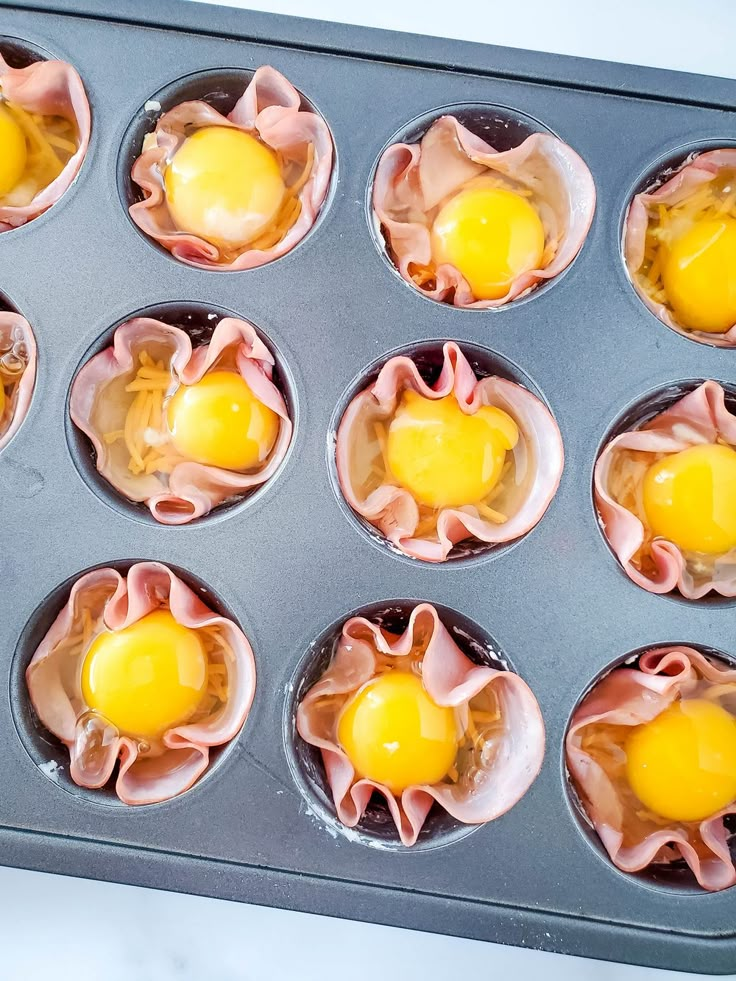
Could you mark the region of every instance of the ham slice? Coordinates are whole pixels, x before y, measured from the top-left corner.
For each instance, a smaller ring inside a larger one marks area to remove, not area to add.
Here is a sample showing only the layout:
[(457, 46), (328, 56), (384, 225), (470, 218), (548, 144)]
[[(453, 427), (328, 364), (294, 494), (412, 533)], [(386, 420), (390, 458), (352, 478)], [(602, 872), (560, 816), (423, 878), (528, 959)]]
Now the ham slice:
[[(285, 77), (272, 67), (264, 66), (257, 69), (243, 94), (227, 118), (204, 101), (182, 103), (161, 116), (156, 127), (154, 145), (144, 150), (132, 166), (131, 177), (143, 190), (145, 199), (130, 206), (130, 215), (139, 228), (183, 262), (201, 268), (227, 270), (242, 270), (258, 267), (288, 253), (312, 228), (327, 194), (333, 166), (333, 142), (327, 123), (318, 113), (301, 109), (301, 96)], [(164, 184), (164, 173), (168, 162), (187, 137), (195, 130), (209, 126), (231, 127), (254, 133), (286, 162), (306, 163), (312, 146), (313, 156), (310, 172), (298, 195), (301, 208), (296, 221), (277, 244), (265, 249), (246, 248), (230, 262), (221, 261), (221, 249), (196, 235), (180, 230), (175, 224), (167, 206)]]
[(42, 214), (58, 201), (77, 176), (88, 148), (91, 130), (91, 113), (84, 86), (79, 75), (72, 66), (60, 61), (38, 61), (22, 69), (10, 68), (0, 54), (0, 89), (5, 98), (31, 113), (60, 116), (75, 124), (79, 141), (79, 146), (57, 178), (36, 194), (30, 203), (22, 207), (0, 205), (0, 232), (21, 226)]
[[(80, 786), (95, 789), (106, 785), (119, 761), (115, 790), (121, 801), (132, 805), (154, 803), (172, 798), (188, 790), (208, 768), (210, 748), (222, 745), (236, 738), (246, 719), (255, 693), (256, 674), (254, 656), (249, 642), (236, 623), (214, 613), (187, 585), (162, 563), (146, 562), (133, 565), (125, 577), (112, 568), (101, 568), (81, 576), (72, 588), (68, 600), (34, 654), (25, 675), (31, 702), (41, 721), (70, 751), (72, 779)], [(179, 725), (163, 734), (163, 751), (157, 755), (140, 757), (138, 742), (119, 734), (103, 720), (85, 713), (79, 682), (79, 670), (69, 671), (70, 644), (64, 642), (79, 632), (81, 611), (88, 608), (94, 621), (101, 616), (106, 629), (121, 630), (161, 607), (168, 608), (178, 623), (191, 628), (216, 627), (222, 640), (222, 653), (227, 672), (228, 697), (224, 706), (198, 723)]]
[(15, 362), (25, 361), (25, 367), (6, 404), (4, 413), (0, 413), (0, 451), (6, 446), (18, 430), (28, 412), (34, 390), (37, 358), (35, 338), (27, 320), (17, 313), (0, 311), (0, 352), (6, 352), (1, 357), (11, 353)]
[[(283, 397), (273, 381), (274, 358), (250, 322), (225, 316), (216, 326), (209, 343), (193, 349), (189, 335), (184, 331), (151, 318), (139, 317), (126, 322), (116, 330), (113, 345), (92, 358), (79, 372), (73, 383), (70, 400), (70, 413), (74, 422), (90, 439), (95, 449), (97, 469), (119, 492), (132, 501), (146, 503), (155, 519), (163, 524), (184, 524), (207, 513), (228, 498), (245, 493), (265, 483), (275, 474), (287, 452), (293, 429)], [(257, 398), (280, 417), (281, 422), (276, 442), (268, 457), (257, 471), (245, 473), (189, 462), (178, 463), (170, 474), (131, 474), (127, 466), (127, 454), (123, 443), (107, 445), (94, 421), (102, 403), (106, 432), (124, 429), (127, 406), (115, 399), (105, 400), (105, 387), (133, 371), (136, 351), (146, 344), (163, 344), (170, 353), (172, 375), (180, 384), (189, 385), (198, 382), (228, 349), (234, 350), (236, 367)]]
[(680, 696), (686, 696), (702, 680), (718, 685), (733, 685), (736, 694), (736, 670), (717, 663), (689, 647), (672, 646), (650, 650), (640, 658), (638, 668), (624, 667), (615, 669), (594, 687), (577, 708), (566, 737), (566, 757), (568, 770), (578, 789), (584, 807), (613, 863), (624, 872), (640, 871), (653, 863), (684, 859), (703, 888), (714, 892), (736, 884), (736, 869), (729, 850), (727, 831), (723, 822), (725, 816), (736, 813), (736, 802), (711, 817), (700, 822), (695, 835), (677, 821), (664, 828), (651, 822), (641, 826), (639, 840), (624, 842), (624, 807), (615, 783), (604, 768), (581, 748), (586, 727), (601, 723), (619, 726), (635, 726), (651, 721)]
[(700, 187), (716, 179), (724, 169), (736, 169), (736, 149), (725, 148), (702, 153), (692, 158), (673, 176), (657, 189), (639, 193), (632, 200), (625, 223), (623, 245), (625, 258), (634, 288), (648, 309), (665, 324), (679, 333), (715, 346), (724, 347), (736, 347), (736, 324), (722, 334), (686, 329), (679, 324), (665, 304), (655, 302), (639, 285), (637, 275), (644, 261), (645, 243), (650, 211), (655, 210), (661, 204), (673, 206), (684, 200)]
[[(374, 792), (385, 798), (403, 845), (413, 846), (435, 801), (461, 823), (478, 824), (490, 822), (512, 808), (528, 790), (541, 768), (545, 744), (544, 725), (536, 699), (524, 681), (514, 673), (474, 664), (457, 646), (432, 605), (424, 603), (414, 608), (405, 631), (399, 638), (388, 638), (378, 626), (361, 617), (352, 618), (345, 623), (333, 660), (321, 679), (310, 689), (297, 709), (297, 729), (302, 739), (320, 749), (339, 820), (348, 827), (357, 827)], [(399, 797), (383, 785), (367, 779), (356, 779), (355, 769), (334, 738), (336, 715), (343, 703), (375, 674), (376, 650), (397, 660), (410, 654), (417, 643), (426, 644), (422, 666), (423, 683), (431, 698), (441, 706), (463, 707), (489, 684), (494, 686), (504, 726), (492, 764), (479, 777), (471, 789), (461, 784), (416, 785), (406, 788)]]
[[(373, 193), (373, 210), (402, 277), (432, 299), (449, 302), (459, 307), (485, 308), (501, 306), (527, 293), (542, 282), (556, 277), (571, 263), (581, 249), (592, 221), (596, 197), (595, 186), (587, 165), (576, 152), (552, 134), (535, 133), (515, 148), (500, 153), (465, 127), (453, 116), (444, 116), (434, 122), (419, 144), (393, 144), (383, 153), (376, 171)], [(441, 204), (473, 178), (490, 173), (505, 176), (533, 193), (553, 254), (545, 267), (524, 272), (516, 278), (505, 295), (497, 299), (476, 300), (469, 285), (457, 268), (447, 263), (434, 268), (431, 245), (431, 227)], [(434, 278), (420, 287), (411, 276), (414, 266), (433, 268)]]
[(609, 486), (611, 471), (618, 453), (623, 450), (673, 454), (696, 445), (709, 444), (721, 441), (736, 448), (736, 416), (727, 408), (724, 389), (716, 381), (707, 381), (656, 416), (639, 429), (619, 435), (608, 444), (597, 461), (594, 473), (595, 500), (606, 538), (626, 573), (636, 584), (653, 593), (666, 593), (676, 589), (687, 599), (700, 599), (711, 591), (727, 597), (736, 596), (736, 549), (716, 558), (712, 575), (705, 577), (696, 576), (677, 545), (662, 538), (655, 538), (650, 545), (651, 556), (657, 569), (653, 575), (643, 574), (632, 561), (645, 540), (646, 531), (640, 519), (613, 499)]
[[(552, 500), (560, 482), (564, 461), (564, 453), (560, 431), (553, 417), (541, 400), (520, 385), (497, 376), (478, 379), (457, 343), (449, 342), (443, 346), (443, 363), (440, 375), (434, 385), (427, 385), (412, 359), (405, 356), (394, 357), (383, 366), (375, 382), (352, 400), (342, 417), (336, 437), (336, 459), (339, 482), (346, 500), (357, 513), (376, 527), (398, 549), (409, 556), (431, 562), (444, 562), (455, 544), (471, 537), (490, 544), (503, 544), (524, 535), (539, 522)], [(396, 410), (402, 391), (410, 389), (429, 399), (439, 399), (454, 393), (463, 411), (471, 414), (484, 405), (497, 406), (509, 414), (519, 426), (520, 436), (514, 455), (520, 467), (532, 469), (525, 498), (517, 510), (501, 525), (485, 519), (474, 506), (441, 509), (437, 522), (437, 540), (413, 536), (419, 524), (419, 508), (408, 490), (386, 481), (365, 497), (360, 494), (351, 477), (350, 452), (354, 440), (358, 439), (361, 418), (368, 412), (381, 419), (389, 419)]]

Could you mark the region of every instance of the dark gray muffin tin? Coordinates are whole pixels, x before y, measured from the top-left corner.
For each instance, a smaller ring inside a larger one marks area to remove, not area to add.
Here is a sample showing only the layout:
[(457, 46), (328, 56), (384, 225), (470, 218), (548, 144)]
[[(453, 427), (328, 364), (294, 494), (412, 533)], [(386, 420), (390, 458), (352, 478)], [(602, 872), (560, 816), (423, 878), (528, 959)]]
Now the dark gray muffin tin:
[[(90, 149), (76, 184), (50, 212), (23, 228), (0, 235), (0, 291), (33, 325), (39, 348), (39, 375), (29, 417), (0, 458), (0, 657), (6, 694), (0, 702), (0, 858), (4, 864), (185, 891), (648, 965), (717, 973), (736, 971), (736, 890), (710, 895), (651, 876), (625, 876), (614, 870), (581, 819), (567, 788), (561, 747), (570, 712), (591, 680), (630, 652), (665, 642), (690, 642), (736, 655), (733, 603), (690, 604), (640, 590), (621, 573), (597, 526), (591, 498), (592, 467), (601, 442), (622, 414), (652, 391), (692, 378), (736, 382), (736, 353), (698, 344), (669, 331), (646, 310), (628, 283), (619, 251), (622, 217), (630, 194), (654, 162), (692, 144), (719, 144), (736, 138), (736, 82), (159, 0), (147, 6), (133, 0), (0, 2), (0, 33), (74, 63), (85, 81), (94, 114)], [(309, 646), (355, 609), (399, 606), (408, 599), (437, 602), (478, 627), (532, 686), (546, 719), (548, 743), (543, 771), (523, 800), (502, 818), (463, 837), (453, 834), (414, 851), (368, 847), (337, 832), (303, 796), (289, 768), (301, 751), (291, 745), (291, 685), (300, 683)], [(170, 803), (140, 808), (117, 807), (111, 794), (83, 794), (68, 780), (61, 748), (35, 725), (22, 684), (27, 659), (66, 597), (62, 585), (93, 565), (158, 559), (179, 568), (242, 625), (256, 652), (259, 690), (246, 728), (193, 790)], [(562, 430), (567, 462), (560, 490), (540, 525), (512, 549), (434, 567), (399, 558), (361, 534), (336, 500), (330, 462), (334, 412), (358, 375), (391, 349), (450, 339), (484, 348), (533, 384), (549, 403)], [(296, 425), (292, 452), (277, 478), (252, 500), (187, 527), (166, 528), (108, 499), (84, 474), (80, 445), (67, 431), (67, 391), (78, 365), (116, 323), (137, 311), (169, 303), (236, 312), (253, 321), (277, 350)], [(417, 117), (459, 103), (503, 105), (558, 133), (586, 159), (599, 191), (596, 217), (582, 253), (565, 276), (537, 294), (496, 312), (463, 311), (428, 301), (399, 280), (378, 250), (366, 215), (370, 179), (380, 150)], [(149, 98), (191, 73), (266, 65), (277, 66), (327, 119), (337, 147), (334, 186), (317, 228), (289, 255), (258, 270), (228, 274), (188, 268), (144, 239), (127, 217), (119, 157)]]

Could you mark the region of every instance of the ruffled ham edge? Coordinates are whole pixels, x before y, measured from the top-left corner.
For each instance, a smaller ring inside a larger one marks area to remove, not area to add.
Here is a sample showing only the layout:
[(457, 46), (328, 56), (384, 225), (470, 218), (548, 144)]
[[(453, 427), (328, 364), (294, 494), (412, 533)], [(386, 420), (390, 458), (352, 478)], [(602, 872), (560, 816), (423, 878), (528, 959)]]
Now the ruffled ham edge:
[(594, 496), (604, 534), (625, 572), (634, 583), (653, 593), (667, 593), (677, 588), (686, 599), (699, 599), (713, 591), (725, 597), (736, 597), (736, 555), (725, 562), (716, 562), (716, 575), (711, 581), (696, 585), (678, 546), (664, 539), (654, 539), (651, 545), (651, 556), (658, 570), (651, 578), (638, 570), (631, 561), (645, 540), (645, 529), (638, 517), (616, 502), (608, 491), (608, 475), (618, 449), (659, 453), (676, 453), (695, 445), (715, 443), (719, 436), (736, 448), (736, 417), (726, 406), (724, 388), (710, 379), (656, 416), (640, 429), (621, 434), (609, 442), (596, 463), (594, 474)]
[(698, 651), (684, 645), (652, 649), (640, 658), (638, 668), (616, 668), (600, 681), (584, 699), (574, 714), (566, 739), (566, 759), (569, 772), (579, 787), (584, 808), (614, 865), (622, 871), (630, 873), (640, 871), (654, 862), (663, 846), (672, 846), (687, 863), (702, 888), (714, 892), (736, 884), (736, 870), (729, 848), (727, 831), (723, 823), (723, 817), (736, 813), (736, 802), (700, 823), (700, 834), (711, 855), (708, 859), (701, 857), (680, 828), (662, 829), (654, 832), (635, 845), (623, 846), (623, 810), (614, 786), (604, 771), (581, 747), (584, 727), (595, 723), (634, 726), (649, 722), (660, 714), (680, 695), (688, 692), (699, 678), (715, 683), (736, 683), (736, 670), (718, 667)]
[[(282, 74), (269, 65), (257, 69), (243, 94), (227, 118), (203, 101), (182, 103), (160, 117), (156, 127), (156, 145), (143, 152), (134, 163), (131, 172), (132, 180), (142, 188), (145, 198), (129, 207), (131, 218), (144, 233), (156, 241), (180, 261), (199, 268), (223, 270), (244, 270), (258, 267), (284, 255), (303, 239), (314, 224), (328, 191), (333, 165), (333, 145), (329, 127), (318, 112), (301, 109), (301, 95)], [(311, 175), (299, 193), (301, 209), (297, 220), (280, 242), (266, 250), (247, 249), (229, 263), (219, 262), (220, 249), (197, 235), (177, 229), (167, 207), (162, 170), (163, 166), (183, 141), (185, 129), (224, 126), (257, 133), (263, 143), (275, 151), (287, 152), (301, 145), (311, 143), (315, 149)]]
[(0, 333), (7, 330), (13, 333), (20, 332), (27, 352), (28, 360), (24, 371), (18, 383), (13, 410), (9, 425), (6, 430), (0, 433), (0, 451), (7, 445), (16, 433), (27, 415), (33, 395), (36, 375), (37, 349), (34, 335), (28, 321), (20, 315), (12, 312), (0, 311)]
[[(431, 604), (423, 603), (413, 609), (405, 632), (391, 643), (376, 624), (357, 616), (346, 622), (332, 663), (319, 681), (309, 690), (297, 709), (297, 731), (304, 741), (320, 749), (327, 778), (340, 822), (351, 829), (359, 824), (374, 791), (384, 797), (404, 846), (414, 845), (435, 801), (461, 824), (485, 824), (501, 816), (523, 797), (540, 772), (545, 750), (544, 724), (535, 696), (522, 678), (511, 672), (473, 664), (459, 649)], [(493, 683), (506, 726), (493, 763), (482, 784), (463, 796), (456, 787), (441, 785), (411, 785), (397, 798), (386, 786), (367, 779), (357, 779), (354, 768), (341, 748), (312, 725), (313, 706), (324, 696), (351, 694), (372, 678), (375, 671), (375, 649), (386, 655), (398, 657), (409, 655), (418, 633), (429, 633), (423, 661), (422, 680), (428, 693), (438, 705), (457, 707), (465, 704), (487, 686)]]
[[(132, 566), (125, 577), (112, 568), (98, 569), (85, 574), (73, 584), (68, 600), (34, 654), (26, 672), (26, 681), (31, 702), (42, 723), (69, 749), (71, 761), (70, 776), (80, 786), (97, 790), (110, 781), (117, 760), (120, 765), (114, 789), (122, 802), (131, 805), (157, 803), (178, 796), (192, 787), (209, 766), (209, 749), (229, 742), (237, 736), (246, 720), (255, 694), (256, 672), (253, 651), (243, 632), (231, 621), (211, 611), (182, 580), (162, 563), (144, 562)], [(223, 709), (199, 723), (175, 727), (165, 733), (163, 739), (166, 751), (158, 757), (139, 760), (137, 742), (119, 735), (106, 745), (103, 765), (87, 774), (79, 754), (77, 715), (61, 682), (57, 661), (61, 657), (69, 658), (68, 650), (57, 653), (53, 650), (74, 631), (76, 615), (86, 592), (107, 588), (110, 594), (104, 604), (104, 624), (111, 630), (121, 630), (162, 606), (167, 606), (177, 622), (189, 628), (217, 627), (225, 636), (229, 649), (223, 647), (228, 678), (228, 699)]]
[[(216, 326), (209, 342), (193, 350), (191, 340), (185, 331), (151, 318), (134, 318), (117, 328), (112, 345), (93, 357), (82, 367), (73, 383), (70, 398), (70, 414), (73, 421), (91, 441), (95, 449), (97, 470), (123, 495), (136, 502), (144, 501), (157, 521), (169, 525), (180, 525), (202, 516), (231, 496), (244, 493), (267, 482), (277, 471), (287, 452), (292, 436), (293, 428), (283, 396), (272, 380), (274, 357), (251, 323), (226, 316)], [(169, 341), (174, 349), (171, 364), (173, 374), (184, 386), (198, 382), (229, 346), (238, 345), (236, 360), (238, 370), (258, 399), (280, 416), (281, 422), (276, 442), (263, 468), (254, 473), (246, 474), (191, 462), (178, 463), (165, 482), (155, 475), (120, 475), (110, 464), (110, 449), (95, 430), (92, 421), (96, 399), (105, 385), (114, 378), (133, 370), (135, 343), (143, 337)], [(182, 505), (190, 507), (189, 513), (179, 510)]]
[[(542, 518), (557, 491), (564, 467), (564, 451), (560, 431), (551, 413), (539, 399), (520, 385), (497, 376), (479, 380), (458, 345), (452, 341), (443, 345), (443, 365), (436, 383), (431, 387), (423, 380), (416, 365), (409, 356), (392, 357), (382, 368), (375, 382), (352, 400), (341, 419), (336, 438), (336, 464), (339, 481), (344, 497), (354, 511), (373, 525), (398, 549), (408, 556), (429, 562), (445, 561), (454, 545), (470, 537), (494, 545), (509, 542), (529, 532)], [(400, 392), (411, 388), (425, 398), (436, 400), (454, 393), (463, 411), (472, 414), (483, 405), (495, 405), (509, 413), (518, 425), (521, 439), (527, 442), (535, 471), (528, 495), (518, 511), (503, 524), (495, 524), (480, 517), (455, 508), (445, 508), (439, 514), (437, 524), (438, 542), (412, 537), (419, 523), (419, 508), (409, 491), (395, 485), (383, 484), (362, 501), (352, 484), (349, 463), (354, 427), (365, 407), (378, 407), (388, 415), (395, 409)]]
[(28, 112), (61, 116), (76, 124), (79, 146), (59, 176), (37, 194), (28, 205), (11, 207), (0, 204), (0, 232), (21, 226), (41, 215), (59, 200), (77, 176), (88, 148), (91, 130), (91, 114), (88, 99), (80, 76), (71, 65), (60, 61), (39, 61), (21, 69), (10, 68), (0, 53), (0, 84), (4, 96)]
[(655, 190), (642, 192), (634, 196), (630, 205), (624, 227), (623, 246), (625, 259), (632, 285), (647, 308), (662, 322), (683, 336), (714, 346), (731, 348), (736, 346), (736, 324), (723, 334), (686, 329), (678, 323), (665, 304), (657, 303), (641, 289), (637, 280), (637, 274), (644, 261), (646, 232), (649, 220), (649, 208), (661, 204), (674, 205), (687, 197), (701, 186), (715, 179), (723, 168), (736, 168), (736, 149), (722, 149), (704, 152), (688, 160), (676, 174)]
[[(593, 219), (596, 199), (595, 184), (586, 163), (574, 150), (555, 136), (545, 133), (532, 134), (518, 146), (501, 153), (467, 129), (454, 116), (444, 116), (433, 123), (419, 144), (394, 143), (384, 151), (376, 170), (373, 193), (374, 215), (390, 246), (403, 279), (431, 299), (445, 301), (452, 292), (452, 302), (456, 307), (482, 309), (499, 307), (529, 292), (543, 281), (553, 279), (569, 266), (582, 247)], [(432, 266), (431, 231), (422, 221), (397, 219), (391, 216), (396, 213), (410, 216), (426, 212), (486, 170), (501, 174), (532, 188), (540, 195), (541, 174), (546, 176), (554, 193), (547, 196), (543, 215), (548, 233), (559, 239), (556, 253), (546, 267), (521, 273), (512, 283), (507, 294), (497, 299), (476, 300), (469, 285), (457, 268), (444, 263), (435, 269), (435, 288), (426, 290), (412, 279), (409, 265)]]

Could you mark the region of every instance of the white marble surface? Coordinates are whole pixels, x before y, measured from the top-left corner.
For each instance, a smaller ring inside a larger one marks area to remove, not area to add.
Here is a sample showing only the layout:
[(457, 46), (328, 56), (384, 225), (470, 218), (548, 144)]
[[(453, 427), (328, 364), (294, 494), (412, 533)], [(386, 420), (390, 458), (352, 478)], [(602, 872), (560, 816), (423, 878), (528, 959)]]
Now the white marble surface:
[[(582, 960), (563, 956), (193, 897), (0, 868), (0, 980), (5, 981), (77, 981), (89, 978), (116, 981), (272, 981), (296, 977), (301, 981), (353, 981), (366, 976), (365, 961), (359, 954), (356, 967), (349, 967), (351, 951), (378, 951), (387, 981), (444, 981), (452, 977), (542, 979), (549, 981), (661, 981), (701, 977)], [(515, 46), (736, 77), (733, 40), (736, 35), (736, 4), (731, 0), (618, 0), (609, 4), (583, 0), (377, 0), (348, 6), (343, 0), (243, 0), (230, 0), (230, 5)]]

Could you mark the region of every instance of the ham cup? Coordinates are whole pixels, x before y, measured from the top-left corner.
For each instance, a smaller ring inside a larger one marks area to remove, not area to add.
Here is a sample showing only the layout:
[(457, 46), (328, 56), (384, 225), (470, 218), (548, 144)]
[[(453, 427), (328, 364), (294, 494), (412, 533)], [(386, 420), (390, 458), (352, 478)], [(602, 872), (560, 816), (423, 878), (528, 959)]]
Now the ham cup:
[(499, 153), (450, 114), (435, 121), (418, 144), (397, 143), (388, 147), (380, 158), (374, 179), (373, 208), (389, 253), (402, 277), (429, 298), (468, 308), (498, 307), (527, 294), (542, 282), (553, 279), (569, 266), (583, 245), (594, 214), (596, 194), (591, 172), (577, 153), (550, 133), (533, 133), (518, 146)]
[(591, 689), (575, 711), (566, 738), (566, 764), (584, 810), (615, 866), (629, 873), (685, 860), (703, 890), (721, 890), (736, 884), (736, 871), (723, 818), (736, 813), (736, 670), (687, 646), (668, 646), (647, 651), (635, 665), (616, 668)]
[(736, 415), (727, 407), (725, 390), (715, 381), (707, 381), (638, 428), (621, 434), (610, 441), (597, 460), (594, 476), (595, 500), (604, 534), (627, 575), (639, 586), (657, 594), (678, 590), (684, 598), (698, 600), (712, 591), (725, 597), (736, 597)]
[(22, 68), (11, 68), (0, 54), (0, 225), (0, 233), (21, 226), (42, 214), (58, 201), (77, 176), (88, 147), (91, 128), (90, 108), (82, 81), (73, 67), (61, 61), (39, 61)]
[(11, 312), (0, 311), (0, 451), (12, 439), (23, 421), (29, 409), (34, 389), (36, 370), (36, 344), (30, 325), (21, 315)]
[(249, 322), (227, 316), (219, 321), (209, 342), (194, 348), (187, 332), (151, 318), (139, 317), (126, 322), (116, 329), (113, 344), (89, 360), (80, 370), (73, 383), (70, 400), (70, 417), (94, 445), (97, 470), (120, 494), (134, 502), (145, 502), (154, 518), (163, 524), (183, 524), (203, 515), (224, 502), (241, 497), (271, 479), (285, 457), (293, 431), (284, 399), (273, 380), (274, 357)]
[(651, 312), (670, 328), (697, 341), (725, 348), (736, 348), (736, 148), (724, 148), (690, 156), (676, 173), (659, 186), (655, 185), (633, 197), (625, 223), (623, 247), (626, 265), (636, 292)]
[(493, 545), (510, 542), (529, 532), (543, 516), (560, 483), (564, 458), (561, 436), (555, 420), (541, 400), (517, 383), (495, 376), (478, 379), (464, 354), (454, 342), (444, 344), (441, 372), (432, 385), (425, 381), (413, 360), (407, 356), (393, 357), (383, 366), (374, 382), (351, 401), (341, 419), (336, 438), (336, 466), (341, 490), (350, 507), (405, 555), (429, 562), (445, 561), (456, 544), (469, 539)]
[(521, 799), (537, 776), (543, 760), (545, 741), (543, 722), (536, 699), (524, 681), (516, 674), (472, 663), (457, 646), (432, 606), (423, 602), (413, 610), (403, 635), (392, 634), (360, 616), (346, 621), (332, 661), (318, 682), (307, 693), (297, 709), (297, 730), (303, 740), (319, 749), (339, 820), (349, 828), (357, 827), (374, 793), (385, 799), (403, 845), (414, 845), (435, 802), (462, 824), (485, 824), (502, 815)]
[(240, 270), (258, 267), (288, 253), (310, 231), (327, 196), (333, 165), (333, 144), (328, 125), (317, 112), (302, 108), (301, 95), (274, 67), (260, 67), (227, 117), (202, 100), (183, 103), (161, 115), (154, 132), (147, 136), (131, 172), (132, 181), (142, 189), (144, 199), (130, 206), (130, 216), (141, 230), (183, 263), (207, 269)]
[(234, 622), (214, 613), (188, 586), (164, 565), (152, 561), (133, 565), (125, 577), (110, 567), (87, 572), (74, 583), (69, 598), (33, 656), (25, 675), (30, 699), (40, 721), (69, 749), (71, 779), (88, 790), (103, 788), (114, 776), (116, 796), (125, 804), (134, 805), (162, 802), (189, 790), (208, 768), (210, 748), (224, 745), (239, 735), (254, 697), (256, 676), (254, 657), (248, 640)]

